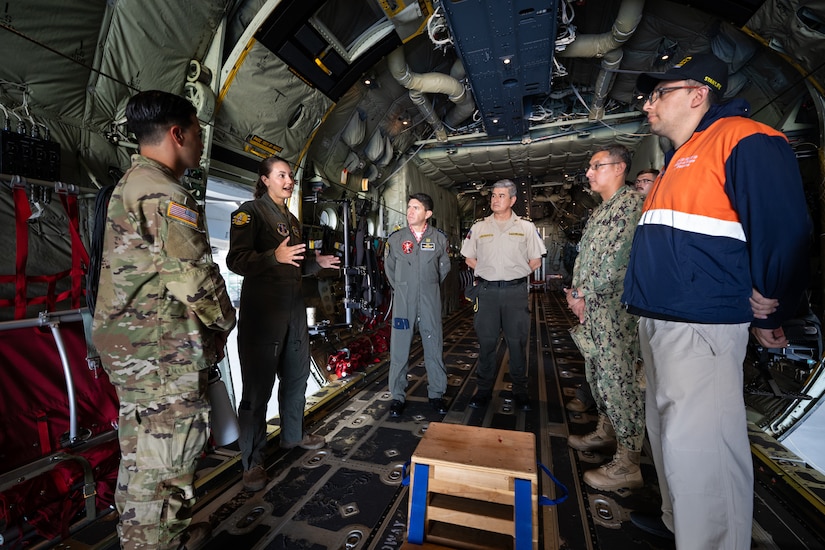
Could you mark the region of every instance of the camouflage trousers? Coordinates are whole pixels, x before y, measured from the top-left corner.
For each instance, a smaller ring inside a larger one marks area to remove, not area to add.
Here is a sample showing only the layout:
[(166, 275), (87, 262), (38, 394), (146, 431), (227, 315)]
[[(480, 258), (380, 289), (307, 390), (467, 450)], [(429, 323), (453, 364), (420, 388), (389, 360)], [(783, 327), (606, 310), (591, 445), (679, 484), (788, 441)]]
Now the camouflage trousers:
[(123, 550), (143, 549), (159, 550), (176, 549), (180, 544), (180, 536), (190, 523), (195, 498), (193, 485), (196, 463), (204, 448), (208, 436), (210, 407), (206, 399), (207, 375), (206, 370), (167, 377), (163, 380), (155, 373), (132, 380), (117, 388), (120, 400), (119, 421), (119, 440), (122, 454), (114, 500), (121, 518), (117, 528)]
[(645, 430), (644, 391), (642, 390), (637, 360), (638, 352), (637, 318), (627, 313), (618, 300), (604, 300), (598, 296), (588, 295), (585, 304), (585, 323), (570, 330), (573, 339), (585, 359), (585, 373), (599, 412), (606, 414), (613, 426), (619, 443), (633, 451), (641, 451)]

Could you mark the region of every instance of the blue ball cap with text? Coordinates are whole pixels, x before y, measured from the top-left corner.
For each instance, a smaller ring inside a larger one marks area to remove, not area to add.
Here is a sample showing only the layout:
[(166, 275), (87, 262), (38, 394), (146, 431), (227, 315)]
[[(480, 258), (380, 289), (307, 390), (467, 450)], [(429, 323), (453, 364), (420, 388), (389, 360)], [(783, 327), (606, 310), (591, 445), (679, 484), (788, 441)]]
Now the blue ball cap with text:
[(650, 93), (660, 81), (694, 80), (704, 84), (717, 93), (719, 98), (723, 97), (727, 87), (728, 75), (727, 64), (711, 53), (702, 53), (687, 56), (665, 72), (654, 72), (642, 73), (637, 80), (637, 89), (644, 94)]

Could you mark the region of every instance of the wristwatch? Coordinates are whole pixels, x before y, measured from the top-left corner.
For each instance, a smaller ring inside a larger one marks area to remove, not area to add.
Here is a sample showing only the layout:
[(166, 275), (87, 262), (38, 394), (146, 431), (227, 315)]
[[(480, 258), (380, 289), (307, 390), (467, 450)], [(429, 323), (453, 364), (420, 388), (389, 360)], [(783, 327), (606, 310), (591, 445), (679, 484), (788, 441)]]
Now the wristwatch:
[(574, 289), (571, 293), (572, 298), (577, 299), (581, 298), (580, 297), (580, 296), (577, 289)]

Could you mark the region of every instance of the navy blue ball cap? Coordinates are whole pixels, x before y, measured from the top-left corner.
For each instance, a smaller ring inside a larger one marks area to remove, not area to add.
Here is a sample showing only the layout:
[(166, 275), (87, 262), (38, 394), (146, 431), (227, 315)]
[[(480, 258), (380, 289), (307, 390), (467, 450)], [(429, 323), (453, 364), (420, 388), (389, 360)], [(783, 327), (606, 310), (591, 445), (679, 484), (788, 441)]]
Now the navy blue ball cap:
[(702, 53), (687, 56), (665, 72), (654, 72), (642, 73), (637, 80), (637, 89), (644, 94), (650, 93), (660, 81), (665, 81), (695, 80), (706, 85), (720, 97), (724, 96), (727, 87), (728, 73), (727, 64), (711, 53)]

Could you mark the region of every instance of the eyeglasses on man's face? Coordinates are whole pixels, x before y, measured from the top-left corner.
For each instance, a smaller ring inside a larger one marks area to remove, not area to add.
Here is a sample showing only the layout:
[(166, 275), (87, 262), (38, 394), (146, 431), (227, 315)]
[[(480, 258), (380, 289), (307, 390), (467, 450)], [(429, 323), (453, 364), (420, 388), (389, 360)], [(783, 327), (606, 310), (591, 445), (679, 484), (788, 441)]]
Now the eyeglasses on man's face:
[(645, 99), (645, 103), (649, 102), (651, 105), (653, 104), (664, 95), (672, 91), (683, 89), (697, 89), (705, 86), (693, 86), (685, 86), (663, 87), (654, 90), (647, 95)]
[(607, 162), (591, 164), (589, 166), (589, 170), (597, 171), (598, 170), (602, 167), (604, 166), (620, 164), (622, 162), (618, 161), (613, 161), (615, 162)]

